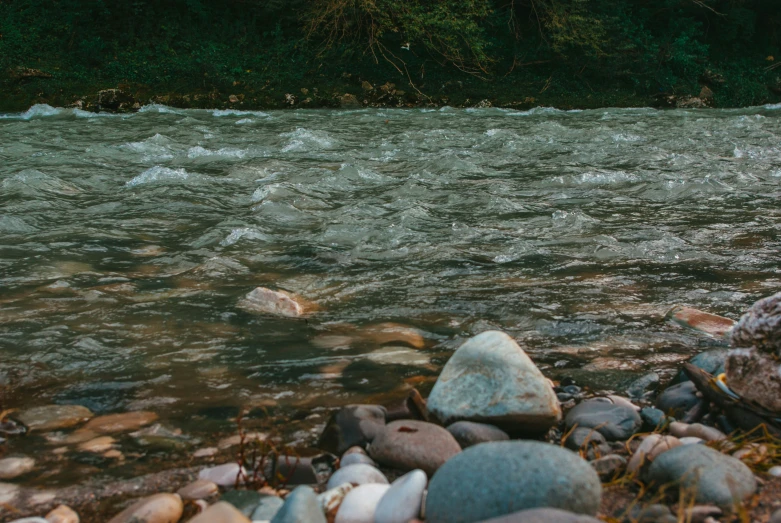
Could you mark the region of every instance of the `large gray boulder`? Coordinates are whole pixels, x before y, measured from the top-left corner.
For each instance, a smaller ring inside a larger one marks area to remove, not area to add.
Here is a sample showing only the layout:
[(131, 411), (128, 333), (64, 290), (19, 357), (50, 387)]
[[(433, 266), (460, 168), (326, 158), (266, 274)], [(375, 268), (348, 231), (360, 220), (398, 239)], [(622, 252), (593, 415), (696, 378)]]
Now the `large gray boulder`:
[(497, 331), (487, 331), (467, 340), (454, 354), (445, 366), (428, 399), (428, 411), (446, 425), (462, 420), (488, 423), (514, 434), (542, 434), (562, 418), (560, 405), (550, 384), (520, 346), (507, 334)]
[(739, 460), (703, 445), (683, 445), (671, 449), (658, 456), (653, 462), (648, 473), (649, 482), (653, 482), (658, 486), (676, 483), (695, 495), (695, 502), (701, 504), (714, 504), (723, 507), (731, 507), (752, 495), (757, 490), (757, 482), (751, 470)]
[(470, 523), (535, 508), (556, 508), (581, 514), (594, 515), (600, 506), (602, 490), (598, 475), (590, 465), (576, 454), (561, 447), (536, 441), (503, 441), (483, 443), (468, 448), (452, 458), (439, 469), (430, 481), (425, 507), (426, 523)]
[(781, 413), (781, 365), (775, 355), (771, 355), (752, 349), (736, 349), (730, 351), (727, 357), (725, 365), (726, 380), (729, 387), (744, 399), (753, 401), (772, 412)]

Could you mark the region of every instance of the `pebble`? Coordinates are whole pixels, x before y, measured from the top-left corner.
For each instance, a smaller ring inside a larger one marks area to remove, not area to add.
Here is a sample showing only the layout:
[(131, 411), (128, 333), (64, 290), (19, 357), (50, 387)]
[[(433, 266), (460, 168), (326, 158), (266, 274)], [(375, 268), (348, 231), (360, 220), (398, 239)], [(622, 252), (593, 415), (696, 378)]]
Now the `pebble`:
[(597, 459), (590, 462), (591, 465), (603, 481), (608, 481), (616, 477), (627, 465), (627, 459), (624, 457), (619, 455), (611, 454)]
[(258, 504), (250, 516), (253, 521), (270, 521), (281, 508), (284, 504), (284, 500), (277, 496), (262, 496)]
[(571, 450), (578, 451), (588, 446), (598, 446), (607, 442), (606, 441), (605, 437), (599, 432), (591, 428), (583, 427), (579, 426), (570, 432), (565, 441), (565, 446)]
[(58, 430), (72, 427), (88, 420), (94, 416), (92, 412), (87, 408), (79, 405), (48, 405), (31, 408), (23, 411), (17, 415), (18, 419), (27, 426), (30, 431), (47, 431)]
[(351, 447), (356, 446), (365, 447), (373, 440), (375, 436), (385, 425), (386, 408), (380, 406), (372, 405), (349, 405), (334, 413), (329, 420), (318, 442), (318, 448), (337, 454), (341, 454)]
[(178, 495), (172, 494), (158, 494), (146, 497), (138, 501), (111, 519), (108, 523), (175, 523), (181, 518), (183, 511), (183, 505), (182, 500)]
[(481, 521), (481, 523), (601, 523), (601, 521), (592, 517), (552, 508), (540, 508), (536, 509), (525, 510), (504, 516)]
[(328, 521), (333, 521), (340, 506), (345, 496), (354, 488), (352, 484), (348, 483), (345, 483), (318, 495), (318, 501)]
[(6, 458), (0, 459), (0, 479), (13, 479), (28, 473), (34, 469), (35, 465), (35, 461), (33, 458), (25, 457), (10, 457)]
[[(317, 496), (312, 488), (308, 486), (299, 486), (290, 493), (285, 500), (284, 504), (271, 521), (271, 523), (327, 523), (326, 519), (320, 506)], [(209, 523), (205, 519), (203, 523)]]
[(669, 425), (669, 430), (671, 434), (679, 438), (688, 437), (696, 437), (706, 441), (719, 441), (724, 440), (728, 437), (724, 433), (713, 427), (706, 426), (698, 423), (690, 424), (679, 422), (674, 422)]
[(27, 518), (17, 519), (9, 522), (12, 523), (49, 523), (46, 519), (39, 517), (25, 517)]
[(239, 434), (224, 438), (219, 441), (217, 445), (218, 449), (226, 449), (235, 446), (240, 445), (242, 441), (246, 444), (252, 442), (265, 441), (268, 437), (267, 433), (253, 432), (243, 434), (243, 438)]
[(439, 469), (430, 482), (425, 502), (425, 515), (427, 523), (451, 523), (479, 521), (533, 508), (557, 508), (583, 514), (595, 515), (599, 507), (602, 493), (600, 480), (595, 470), (575, 453), (561, 447), (536, 441), (489, 442), (470, 447), (452, 458)]
[(199, 479), (181, 488), (176, 493), (185, 501), (209, 498), (219, 493), (219, 486), (215, 483), (209, 480)]
[(89, 421), (77, 432), (84, 431), (89, 431), (98, 434), (107, 434), (127, 432), (135, 430), (152, 423), (158, 419), (158, 415), (152, 412), (144, 411), (122, 413), (106, 415), (93, 418)]
[(79, 515), (71, 508), (65, 505), (60, 505), (49, 512), (45, 518), (48, 523), (80, 523)]
[(642, 422), (640, 416), (636, 410), (625, 405), (593, 400), (589, 400), (581, 403), (569, 411), (565, 420), (567, 431), (576, 425), (581, 428), (589, 428), (600, 432), (608, 441), (625, 440), (629, 438), (641, 428)]
[(429, 412), (446, 425), (462, 420), (481, 422), (492, 424), (510, 433), (537, 435), (542, 434), (561, 419), (561, 409), (552, 386), (520, 346), (507, 334), (497, 331), (487, 331), (467, 340), (453, 355), (444, 367), (433, 388), (427, 402)]
[(767, 472), (772, 476), (777, 477), (781, 477), (781, 466), (776, 465), (776, 466), (771, 467)]
[(243, 467), (240, 469), (237, 463), (228, 463), (222, 465), (206, 468), (199, 472), (199, 479), (210, 481), (215, 483), (220, 486), (227, 487), (233, 487), (236, 483), (240, 473), (245, 474), (248, 472)]
[(405, 523), (420, 516), (424, 492), (427, 484), (427, 477), (424, 471), (416, 469), (396, 479), (379, 502), (374, 515), (374, 523)]
[(643, 420), (643, 429), (650, 432), (662, 427), (666, 424), (674, 420), (674, 418), (670, 418), (665, 415), (663, 411), (654, 407), (643, 407), (640, 412), (641, 419)]
[(654, 372), (651, 372), (633, 381), (626, 389), (626, 394), (633, 399), (642, 399), (655, 391), (659, 384), (660, 378), (658, 374)]
[(656, 407), (666, 414), (678, 417), (680, 417), (700, 402), (696, 394), (697, 390), (693, 382), (687, 381), (668, 388), (660, 394), (656, 401)]
[(252, 523), (249, 519), (229, 503), (220, 501), (208, 507), (200, 514), (189, 521), (189, 523)]
[(92, 439), (91, 439), (78, 445), (78, 450), (86, 452), (98, 453), (102, 453), (112, 449), (116, 440), (109, 436), (104, 436)]
[(722, 516), (723, 512), (719, 507), (711, 505), (697, 505), (690, 508), (687, 508), (684, 520), (690, 523), (705, 523), (708, 518), (717, 518)]
[(657, 434), (652, 434), (644, 438), (642, 442), (632, 456), (627, 467), (627, 471), (634, 474), (638, 473), (643, 466), (651, 462), (664, 452), (681, 445), (680, 440), (673, 436), (664, 436)]
[(340, 461), (340, 466), (344, 467), (355, 464), (365, 464), (373, 466), (376, 466), (376, 463), (368, 456), (364, 454), (356, 453), (352, 453), (344, 456)]
[(258, 313), (267, 314), (284, 317), (300, 317), (305, 315), (305, 308), (298, 297), (284, 291), (276, 291), (262, 287), (257, 287), (245, 296), (239, 303), (239, 307)]
[(459, 421), (448, 426), (447, 429), (453, 436), (463, 449), (476, 444), (491, 441), (500, 441), (509, 440), (509, 435), (500, 429), (492, 425), (481, 423), (466, 421)]
[(369, 448), (370, 456), (379, 463), (403, 471), (407, 471), (420, 468), (431, 476), (443, 464), (461, 451), (461, 447), (451, 433), (439, 426), (432, 423), (414, 420), (399, 420), (390, 423), (377, 435)]
[(331, 489), (339, 486), (345, 483), (350, 483), (354, 485), (359, 485), (373, 483), (388, 484), (387, 478), (376, 468), (370, 465), (364, 464), (353, 464), (339, 469), (330, 477), (327, 483), (327, 489)]
[(216, 455), (219, 451), (219, 449), (215, 447), (208, 447), (206, 448), (202, 448), (197, 450), (193, 453), (193, 457), (196, 458), (210, 457)]
[(649, 480), (659, 485), (670, 483), (680, 483), (683, 487), (695, 492), (695, 502), (700, 503), (731, 507), (735, 502), (739, 502), (753, 494), (757, 488), (757, 483), (751, 470), (740, 461), (703, 445), (678, 446), (658, 456), (651, 465), (648, 475)]
[(390, 485), (374, 484), (365, 484), (352, 489), (345, 497), (337, 512), (334, 523), (374, 523), (375, 513), (377, 507), (380, 501), (389, 489)]
[(248, 517), (253, 513), (255, 509), (259, 504), (262, 496), (257, 491), (251, 490), (230, 490), (222, 495), (220, 500), (231, 504), (243, 514)]
[(19, 491), (19, 487), (13, 484), (0, 482), (0, 504), (5, 504), (12, 505), (17, 496)]

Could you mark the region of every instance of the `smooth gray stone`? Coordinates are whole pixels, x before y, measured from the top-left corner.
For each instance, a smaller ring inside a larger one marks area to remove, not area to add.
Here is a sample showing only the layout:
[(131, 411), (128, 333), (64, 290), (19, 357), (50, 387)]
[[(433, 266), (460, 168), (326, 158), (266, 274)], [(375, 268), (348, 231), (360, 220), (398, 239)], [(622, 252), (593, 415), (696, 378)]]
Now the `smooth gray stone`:
[(660, 380), (659, 374), (652, 372), (637, 379), (627, 386), (626, 393), (631, 399), (641, 399), (654, 391), (658, 387)]
[(491, 441), (500, 441), (509, 440), (509, 435), (500, 429), (492, 425), (481, 423), (465, 421), (459, 421), (448, 426), (447, 429), (453, 436), (460, 445), (462, 449), (480, 443)]
[(260, 502), (263, 496), (254, 490), (231, 490), (222, 495), (220, 501), (226, 502), (232, 505), (243, 514), (248, 517), (253, 513)]
[(421, 469), (431, 476), (444, 463), (453, 456), (461, 451), (461, 447), (452, 435), (445, 429), (432, 423), (414, 420), (398, 420), (388, 424), (376, 437), (369, 449), (370, 456), (379, 463), (400, 470), (405, 471)]
[(658, 456), (652, 463), (647, 477), (658, 486), (673, 483), (680, 484), (691, 492), (695, 492), (695, 502), (702, 504), (713, 504), (722, 507), (730, 507), (736, 502), (740, 502), (755, 492), (757, 488), (757, 482), (751, 470), (739, 460), (703, 445), (683, 445), (669, 450)]
[(605, 437), (599, 432), (591, 428), (583, 427), (580, 426), (571, 432), (565, 441), (565, 446), (571, 450), (578, 451), (584, 447), (598, 446), (606, 442)]
[[(715, 376), (724, 372), (726, 358), (728, 353), (728, 349), (716, 349), (703, 352), (690, 359), (689, 363)], [(673, 381), (673, 384), (681, 383), (689, 380), (688, 376), (681, 370)]]
[(340, 455), (352, 446), (366, 447), (374, 438), (377, 432), (383, 428), (386, 422), (385, 417), (387, 412), (385, 408), (377, 405), (349, 405), (332, 414), (318, 442), (317, 447)]
[(426, 523), (470, 523), (534, 508), (555, 508), (588, 515), (595, 515), (601, 502), (602, 488), (598, 475), (590, 465), (576, 454), (561, 447), (536, 441), (520, 441), (490, 442), (470, 447), (453, 457), (438, 470), (430, 482), (425, 503)]
[(294, 489), (285, 500), (283, 505), (271, 521), (271, 523), (328, 523), (318, 501), (316, 493), (311, 487), (302, 485)]
[(423, 496), (428, 480), (425, 472), (418, 469), (408, 473), (394, 481), (377, 506), (374, 517), (374, 523), (406, 523), (412, 519), (419, 519)]
[(601, 521), (592, 517), (556, 509), (548, 508), (526, 510), (500, 517), (482, 521), (481, 523), (601, 523)]
[(641, 428), (642, 421), (637, 411), (630, 406), (603, 401), (589, 400), (581, 403), (569, 411), (565, 420), (567, 431), (576, 425), (580, 428), (589, 428), (598, 431), (609, 441), (624, 440), (629, 438)]
[(284, 504), (284, 500), (276, 496), (262, 496), (258, 505), (252, 513), (250, 518), (254, 521), (268, 521), (272, 520)]
[(340, 467), (342, 468), (350, 465), (357, 464), (365, 464), (376, 467), (376, 463), (368, 456), (364, 454), (356, 453), (352, 453), (344, 456), (340, 461)]
[(668, 388), (656, 399), (656, 407), (666, 414), (675, 416), (679, 418), (692, 408), (699, 403), (700, 399), (696, 395), (697, 389), (691, 381), (687, 381)]
[(640, 412), (641, 419), (643, 420), (643, 429), (649, 432), (652, 432), (666, 423), (674, 421), (674, 418), (670, 418), (665, 415), (663, 411), (654, 407), (644, 407)]
[(359, 463), (339, 468), (329, 479), (327, 483), (327, 489), (329, 490), (345, 483), (351, 483), (357, 485), (373, 483), (388, 484), (387, 478), (376, 468), (370, 465)]
[(770, 518), (768, 523), (781, 523), (781, 509), (774, 511)]
[(427, 402), (429, 412), (446, 425), (462, 420), (482, 422), (492, 424), (512, 434), (542, 434), (561, 419), (561, 409), (553, 389), (548, 381), (520, 346), (507, 334), (497, 331), (487, 331), (467, 340), (453, 355), (444, 367), (433, 388)]

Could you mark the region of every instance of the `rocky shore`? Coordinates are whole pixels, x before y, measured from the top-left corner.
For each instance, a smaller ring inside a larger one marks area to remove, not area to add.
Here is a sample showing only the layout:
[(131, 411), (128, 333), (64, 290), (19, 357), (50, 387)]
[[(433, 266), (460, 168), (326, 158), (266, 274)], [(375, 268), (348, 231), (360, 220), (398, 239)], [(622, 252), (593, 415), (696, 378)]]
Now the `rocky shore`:
[[(82, 452), (120, 460), (123, 452), (114, 437), (131, 432), (147, 438), (177, 438), (157, 425), (155, 413), (143, 411), (98, 416), (79, 405), (50, 405), (2, 413), (0, 420), (0, 520), (18, 523), (68, 523), (106, 521), (113, 523), (238, 522), (309, 523), (461, 523), (586, 523), (598, 521), (644, 523), (761, 521), (781, 522), (781, 364), (781, 293), (758, 301), (738, 322), (685, 307), (671, 310), (669, 319), (732, 346), (702, 352), (683, 365), (680, 375), (659, 392), (656, 374), (642, 376), (620, 393), (595, 393), (569, 380), (549, 381), (514, 339), (500, 331), (486, 331), (467, 340), (450, 357), (426, 400), (414, 388), (404, 400), (390, 404), (350, 405), (334, 411), (320, 433), (316, 453), (299, 453), (269, 441), (269, 435), (240, 429), (234, 437), (195, 451), (194, 458), (231, 455), (232, 460), (157, 473), (111, 484), (58, 488), (20, 486), (18, 482), (41, 472), (36, 456), (15, 453), (15, 442), (31, 433), (58, 443), (53, 453)], [(258, 287), (238, 305), (261, 314), (306, 317), (315, 306), (285, 292)]]

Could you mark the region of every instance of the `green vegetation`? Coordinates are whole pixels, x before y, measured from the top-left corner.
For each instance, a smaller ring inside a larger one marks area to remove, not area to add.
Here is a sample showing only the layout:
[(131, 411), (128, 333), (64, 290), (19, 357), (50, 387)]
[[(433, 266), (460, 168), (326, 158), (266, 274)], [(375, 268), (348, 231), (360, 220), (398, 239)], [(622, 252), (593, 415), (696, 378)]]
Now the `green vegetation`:
[(739, 106), (778, 101), (781, 97), (781, 36), (781, 8), (776, 0), (222, 0), (0, 0), (0, 110), (19, 110), (37, 101), (65, 105), (105, 88), (118, 87), (145, 101), (153, 96), (177, 105), (220, 106), (233, 94), (241, 107), (278, 107), (295, 102), (286, 93), (297, 95), (296, 105), (325, 106), (339, 104), (337, 96), (347, 92), (363, 97), (364, 80), (375, 86), (391, 82), (404, 92), (391, 103), (435, 102), (462, 105), (489, 99), (495, 104), (588, 107), (604, 105), (648, 105), (661, 95), (697, 96), (704, 84), (713, 91), (716, 106)]

